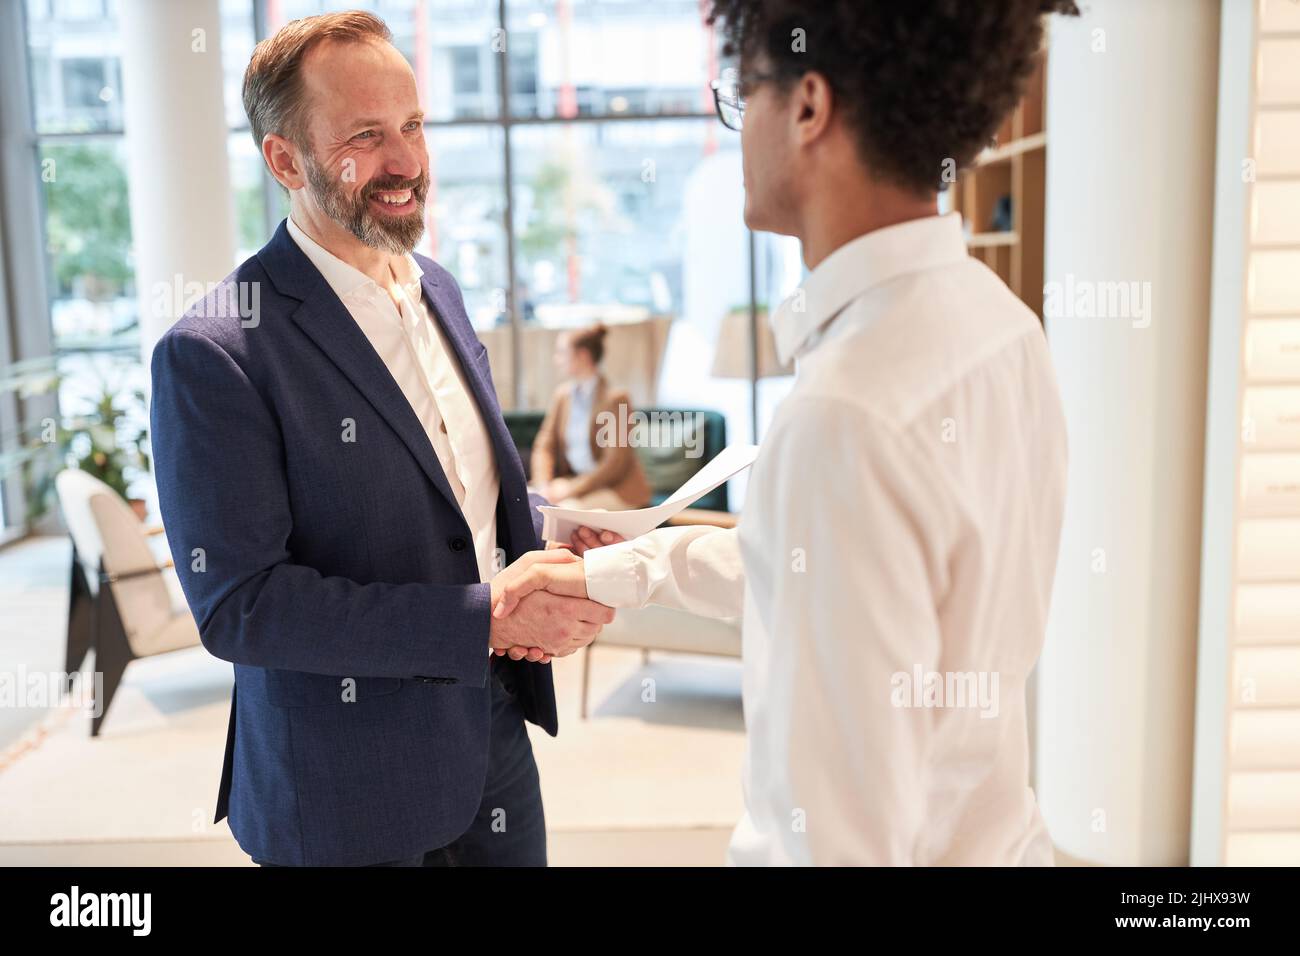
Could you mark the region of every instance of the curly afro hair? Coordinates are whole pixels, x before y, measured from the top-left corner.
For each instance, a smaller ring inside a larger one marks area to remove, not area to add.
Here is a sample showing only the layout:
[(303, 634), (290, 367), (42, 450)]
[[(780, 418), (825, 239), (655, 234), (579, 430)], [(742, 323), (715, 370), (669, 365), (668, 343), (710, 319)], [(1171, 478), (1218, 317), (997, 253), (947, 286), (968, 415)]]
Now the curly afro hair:
[(1042, 42), (1044, 14), (1079, 14), (1074, 0), (713, 0), (708, 23), (721, 22), (725, 56), (738, 56), (744, 61), (765, 54), (785, 91), (802, 74), (815, 70), (829, 81), (848, 124), (856, 133), (859, 152), (876, 177), (920, 193), (942, 190), (944, 160), (965, 168), (991, 140), (1003, 118), (1019, 100)]

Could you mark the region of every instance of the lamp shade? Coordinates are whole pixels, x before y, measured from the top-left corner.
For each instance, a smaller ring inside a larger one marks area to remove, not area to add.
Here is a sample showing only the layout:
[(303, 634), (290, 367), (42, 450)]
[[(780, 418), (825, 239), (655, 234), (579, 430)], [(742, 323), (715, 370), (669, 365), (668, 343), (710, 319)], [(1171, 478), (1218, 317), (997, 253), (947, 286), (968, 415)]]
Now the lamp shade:
[[(732, 378), (749, 379), (751, 374), (750, 315), (748, 308), (737, 308), (727, 313), (720, 324), (712, 373), (715, 378)], [(793, 363), (781, 365), (777, 353), (776, 346), (765, 308), (759, 308), (757, 318), (758, 367), (757, 378), (767, 378), (794, 374)]]

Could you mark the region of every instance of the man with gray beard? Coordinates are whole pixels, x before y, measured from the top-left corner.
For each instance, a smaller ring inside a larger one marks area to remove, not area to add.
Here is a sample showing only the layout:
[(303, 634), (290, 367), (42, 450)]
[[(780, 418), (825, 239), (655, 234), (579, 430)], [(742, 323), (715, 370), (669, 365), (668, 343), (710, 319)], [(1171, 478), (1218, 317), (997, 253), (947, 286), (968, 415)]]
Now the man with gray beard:
[[(455, 280), (432, 260), (411, 253), (422, 234), (429, 165), (414, 77), (381, 19), (351, 11), (297, 20), (257, 46), (245, 76), (243, 101), (266, 166), (290, 195), (290, 213), (268, 244), (179, 319), (153, 353), (153, 442), (161, 507), (180, 580), (208, 651), (234, 664), (235, 688), (216, 812), (255, 862), (273, 865), (540, 865), (546, 861), (544, 820), (537, 772), (524, 721), (558, 732), (549, 660), (589, 644), (613, 612), (589, 600), (538, 592), (506, 620), (490, 615), (505, 583), (537, 563), (580, 561), (567, 550), (538, 551), (540, 522), (496, 399), (485, 348), (476, 339)], [(257, 315), (239, 315), (239, 290), (259, 289)]]

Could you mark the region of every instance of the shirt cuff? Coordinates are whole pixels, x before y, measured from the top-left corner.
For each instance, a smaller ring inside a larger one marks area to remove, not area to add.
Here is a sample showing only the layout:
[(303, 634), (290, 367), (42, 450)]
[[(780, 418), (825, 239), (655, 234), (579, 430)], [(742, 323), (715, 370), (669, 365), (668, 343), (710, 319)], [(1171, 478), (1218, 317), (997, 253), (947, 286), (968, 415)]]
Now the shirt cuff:
[(583, 556), (585, 580), (589, 599), (611, 607), (641, 607), (643, 603), (640, 593), (636, 556), (633, 551), (633, 541), (626, 541), (587, 550)]

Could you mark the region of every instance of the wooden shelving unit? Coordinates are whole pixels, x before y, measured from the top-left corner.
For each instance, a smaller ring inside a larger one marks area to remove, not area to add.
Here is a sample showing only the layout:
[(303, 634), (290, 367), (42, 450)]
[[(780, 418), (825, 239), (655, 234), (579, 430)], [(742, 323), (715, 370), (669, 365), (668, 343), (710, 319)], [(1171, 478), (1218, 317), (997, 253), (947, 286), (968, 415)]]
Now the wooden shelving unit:
[[(967, 230), (969, 251), (988, 265), (1042, 320), (1045, 181), (1045, 166), (1047, 139), (1043, 113), (1046, 51), (1040, 51), (1037, 64), (1029, 80), (1023, 98), (998, 131), (994, 145), (984, 150), (951, 188), (946, 208), (960, 212)], [(1010, 199), (1010, 222), (995, 223), (999, 202)]]

